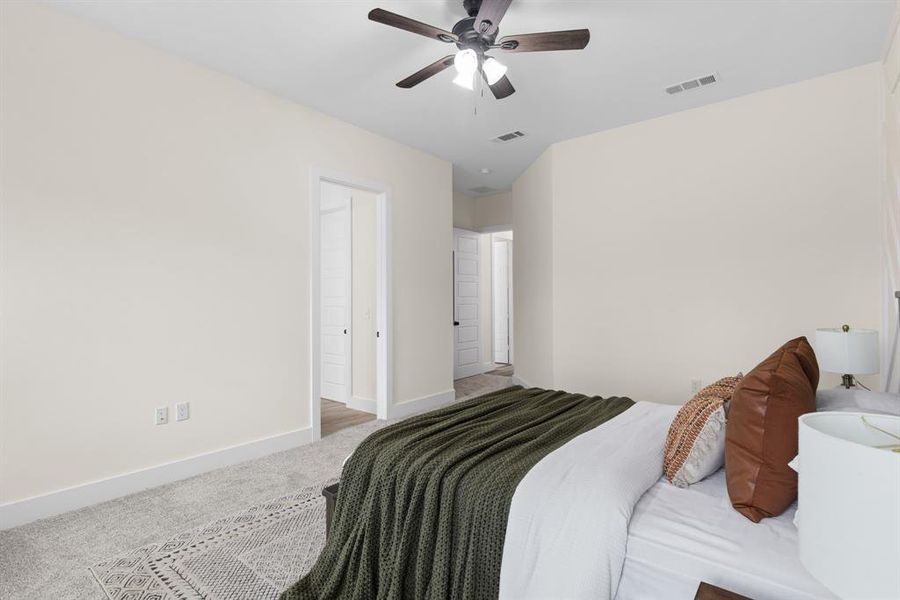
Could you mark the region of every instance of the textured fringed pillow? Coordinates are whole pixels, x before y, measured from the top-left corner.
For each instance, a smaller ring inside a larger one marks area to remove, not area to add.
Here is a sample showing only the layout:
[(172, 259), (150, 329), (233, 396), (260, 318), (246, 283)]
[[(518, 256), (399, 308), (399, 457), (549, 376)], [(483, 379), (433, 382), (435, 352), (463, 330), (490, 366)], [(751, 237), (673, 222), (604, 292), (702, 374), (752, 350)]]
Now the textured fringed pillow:
[(695, 396), (681, 407), (669, 429), (666, 442), (664, 462), (665, 475), (670, 482), (679, 487), (685, 487), (698, 482), (715, 472), (723, 466), (724, 460), (726, 428), (726, 406), (743, 374), (724, 378), (704, 388)]

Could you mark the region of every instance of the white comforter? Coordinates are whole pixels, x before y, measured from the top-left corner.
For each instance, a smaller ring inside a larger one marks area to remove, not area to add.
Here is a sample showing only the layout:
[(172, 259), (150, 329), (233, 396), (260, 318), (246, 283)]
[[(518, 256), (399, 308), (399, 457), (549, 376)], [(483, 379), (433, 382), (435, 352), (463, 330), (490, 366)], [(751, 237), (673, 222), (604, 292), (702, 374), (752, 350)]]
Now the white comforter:
[(679, 407), (640, 402), (615, 418), (572, 440), (543, 459), (529, 471), (517, 487), (511, 504), (501, 565), (500, 599), (529, 600), (612, 599), (616, 593), (624, 561), (629, 521), (634, 507), (644, 492), (658, 480), (662, 473), (664, 445), (668, 428)]

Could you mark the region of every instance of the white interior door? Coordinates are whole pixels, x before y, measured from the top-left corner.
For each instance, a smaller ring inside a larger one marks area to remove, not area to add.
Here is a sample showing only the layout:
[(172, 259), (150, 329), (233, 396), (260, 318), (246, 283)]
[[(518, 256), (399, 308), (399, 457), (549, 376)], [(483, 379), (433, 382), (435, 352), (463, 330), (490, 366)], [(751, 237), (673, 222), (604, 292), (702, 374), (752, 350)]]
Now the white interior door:
[(320, 234), (321, 246), (321, 321), (320, 326), (321, 348), (321, 397), (345, 403), (350, 399), (352, 381), (351, 313), (352, 267), (352, 221), (351, 217), (352, 189), (323, 181), (321, 192)]
[(474, 375), (482, 372), (480, 319), (479, 310), (480, 305), (479, 272), (480, 265), (479, 248), (479, 234), (464, 230), (454, 229), (454, 334), (455, 351), (454, 378), (457, 379)]
[(510, 242), (506, 240), (494, 240), (492, 244), (493, 329), (493, 343), (494, 355), (493, 359), (495, 363), (510, 363), (510, 345), (509, 341), (510, 327)]

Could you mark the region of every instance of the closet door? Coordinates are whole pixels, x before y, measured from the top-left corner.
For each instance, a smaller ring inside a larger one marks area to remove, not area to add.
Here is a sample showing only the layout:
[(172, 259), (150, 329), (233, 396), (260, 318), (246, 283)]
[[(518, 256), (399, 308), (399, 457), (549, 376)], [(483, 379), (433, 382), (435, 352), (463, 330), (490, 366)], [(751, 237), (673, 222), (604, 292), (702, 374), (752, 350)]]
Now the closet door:
[(454, 229), (454, 329), (455, 351), (454, 378), (457, 379), (481, 373), (481, 346), (480, 291), (479, 271), (480, 267), (479, 246), (480, 234), (460, 229)]
[(321, 230), (321, 393), (323, 398), (345, 403), (350, 399), (352, 377), (351, 362), (351, 324), (352, 256), (351, 251), (352, 231), (351, 208), (351, 190), (334, 184), (323, 183), (320, 220)]

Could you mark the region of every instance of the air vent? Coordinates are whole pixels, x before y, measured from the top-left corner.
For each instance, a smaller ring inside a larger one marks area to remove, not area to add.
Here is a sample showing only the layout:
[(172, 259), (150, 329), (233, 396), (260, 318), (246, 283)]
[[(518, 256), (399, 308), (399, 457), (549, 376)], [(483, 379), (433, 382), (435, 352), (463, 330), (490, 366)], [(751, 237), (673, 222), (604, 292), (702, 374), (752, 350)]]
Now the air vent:
[(478, 186), (480, 187), (470, 188), (469, 191), (476, 194), (487, 194), (491, 193), (495, 191), (494, 189), (486, 186)]
[(718, 82), (717, 74), (711, 74), (709, 75), (700, 77), (683, 82), (666, 88), (666, 92), (671, 95), (677, 94), (682, 92), (707, 86)]
[(498, 143), (503, 143), (511, 141), (525, 136), (525, 133), (518, 131), (514, 131), (495, 137), (491, 141)]

